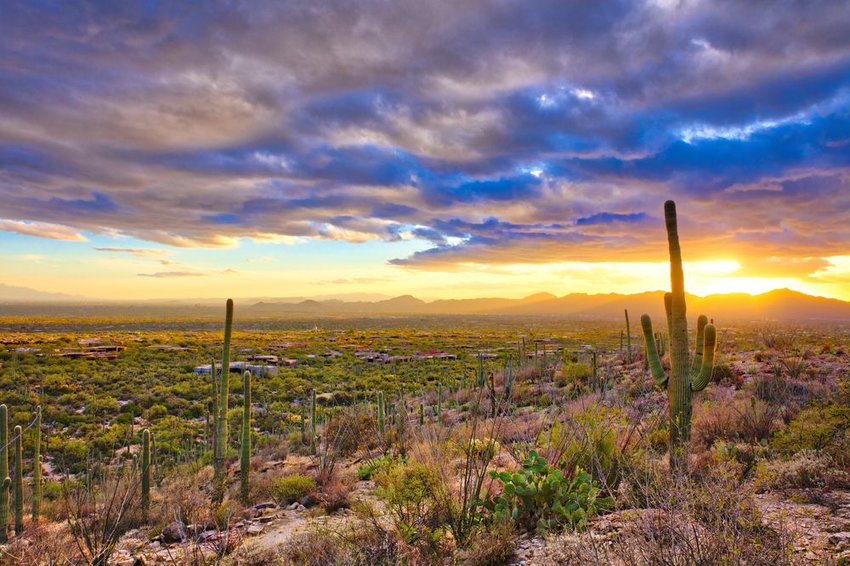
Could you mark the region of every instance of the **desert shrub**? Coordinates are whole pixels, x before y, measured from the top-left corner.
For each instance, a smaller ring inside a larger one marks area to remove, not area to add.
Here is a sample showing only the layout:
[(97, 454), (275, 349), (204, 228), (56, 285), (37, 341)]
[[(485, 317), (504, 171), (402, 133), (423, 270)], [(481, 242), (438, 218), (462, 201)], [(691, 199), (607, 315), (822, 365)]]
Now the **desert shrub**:
[(496, 521), (486, 527), (478, 529), (471, 539), (471, 545), (457, 553), (456, 562), (467, 566), (499, 566), (510, 563), (516, 551), (517, 534), (513, 522), (509, 521)]
[[(618, 537), (601, 540), (604, 535), (589, 532), (578, 537), (560, 539), (549, 558), (551, 563), (590, 564), (600, 565), (614, 563), (674, 566), (686, 564), (743, 564), (768, 565), (789, 564), (793, 547), (787, 532), (770, 528), (765, 525), (749, 491), (731, 474), (718, 467), (714, 473), (699, 478), (670, 474), (669, 469), (658, 470), (654, 479), (643, 484), (639, 498), (645, 508), (634, 508), (623, 511), (610, 521), (618, 524)], [(622, 501), (620, 505), (629, 506), (631, 501)]]
[(209, 466), (198, 469), (198, 465), (189, 464), (178, 467), (162, 484), (160, 490), (161, 497), (156, 500), (157, 504), (154, 509), (154, 516), (162, 525), (174, 521), (182, 528), (190, 525), (206, 525), (210, 522), (209, 511), (209, 494), (204, 491), (212, 480), (212, 470)]
[(561, 387), (569, 385), (576, 385), (581, 386), (587, 384), (591, 376), (591, 370), (587, 364), (567, 361), (562, 364), (560, 368), (560, 372), (556, 373), (555, 380), (557, 384)]
[(721, 401), (709, 404), (703, 404), (699, 406), (693, 421), (692, 432), (695, 441), (705, 447), (710, 447), (717, 441), (734, 441), (738, 440), (754, 443), (768, 439), (777, 428), (780, 413), (778, 407), (754, 397), (736, 399), (730, 403)]
[(712, 375), (713, 382), (726, 386), (734, 386), (737, 388), (743, 384), (743, 377), (736, 373), (729, 364), (724, 362), (715, 365)]
[(600, 405), (591, 405), (577, 409), (571, 417), (562, 422), (556, 420), (548, 432), (542, 435), (538, 442), (537, 453), (545, 457), (549, 463), (567, 470), (581, 468), (589, 472), (594, 480), (601, 484), (607, 490), (614, 490), (620, 479), (623, 462), (626, 456), (617, 441), (617, 429), (619, 418), (616, 412)]
[(337, 530), (321, 529), (311, 530), (294, 536), (276, 550), (274, 555), (265, 554), (254, 564), (280, 564), (288, 566), (389, 566), (422, 563), (411, 560), (408, 549), (389, 531), (385, 529), (370, 515), (369, 519), (362, 519), (349, 523)]
[(435, 548), (442, 537), (440, 511), (435, 495), (439, 487), (439, 477), (433, 469), (425, 465), (417, 464), (398, 464), (376, 475), (377, 494), (385, 500), (388, 512), (398, 533), (406, 543), (414, 545), (424, 544), (427, 548)]
[(838, 404), (813, 405), (802, 410), (792, 421), (785, 430), (779, 433), (773, 438), (772, 446), (782, 453), (789, 456), (804, 450), (815, 450), (827, 452), (833, 459), (836, 465), (846, 467), (850, 464), (850, 457), (847, 452), (850, 447), (850, 407)]
[(599, 490), (587, 472), (577, 468), (571, 477), (565, 477), (561, 470), (547, 463), (546, 459), (532, 451), (523, 463), (521, 469), (513, 473), (491, 471), (491, 478), (499, 480), (503, 486), (503, 492), (485, 503), (496, 520), (513, 520), (521, 530), (543, 532), (565, 528), (576, 529), (583, 528), (589, 518), (612, 503), (609, 499), (600, 497)]
[(278, 478), (274, 483), (272, 489), (272, 493), (275, 498), (283, 504), (290, 504), (300, 500), (311, 492), (315, 491), (317, 486), (315, 481), (312, 477), (302, 474), (291, 474)]
[(757, 491), (767, 491), (772, 489), (815, 488), (826, 488), (847, 487), (850, 476), (847, 472), (835, 467), (832, 457), (828, 454), (811, 450), (803, 450), (787, 460), (760, 461), (756, 468), (754, 486)]
[(384, 455), (370, 459), (364, 462), (358, 467), (357, 474), (358, 479), (364, 481), (372, 479), (376, 473), (389, 470), (393, 466), (404, 461), (397, 457), (392, 455)]
[(352, 485), (349, 478), (336, 477), (322, 486), (318, 496), (319, 501), (326, 512), (331, 513), (341, 509), (345, 509), (350, 507), (349, 496), (352, 490)]
[(351, 408), (346, 408), (336, 413), (325, 425), (323, 431), (327, 442), (334, 445), (341, 456), (348, 456), (356, 452), (360, 447), (373, 448), (378, 445), (378, 438), (374, 415), (365, 411), (357, 411)]

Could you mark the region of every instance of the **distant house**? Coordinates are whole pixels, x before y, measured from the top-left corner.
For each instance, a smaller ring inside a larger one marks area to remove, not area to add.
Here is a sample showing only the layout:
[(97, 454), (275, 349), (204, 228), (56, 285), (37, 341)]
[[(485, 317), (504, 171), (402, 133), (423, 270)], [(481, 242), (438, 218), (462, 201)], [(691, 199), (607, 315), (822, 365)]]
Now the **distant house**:
[(279, 363), (279, 356), (275, 355), (269, 355), (253, 354), (247, 357), (248, 361), (262, 362), (266, 364), (275, 364), (275, 365)]
[[(229, 369), (231, 373), (241, 373), (245, 371), (249, 371), (255, 375), (260, 375), (264, 374), (269, 375), (278, 375), (278, 366), (251, 364), (246, 361), (236, 361), (230, 363)], [(209, 364), (194, 367), (193, 373), (199, 375), (210, 374), (212, 370), (212, 366)]]

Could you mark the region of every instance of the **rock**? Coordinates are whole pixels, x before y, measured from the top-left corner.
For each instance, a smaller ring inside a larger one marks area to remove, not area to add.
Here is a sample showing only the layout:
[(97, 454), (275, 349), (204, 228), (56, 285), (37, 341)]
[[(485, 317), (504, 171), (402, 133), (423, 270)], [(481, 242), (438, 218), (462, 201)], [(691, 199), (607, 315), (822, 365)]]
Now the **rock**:
[(265, 525), (259, 524), (251, 524), (253, 525), (249, 525), (246, 531), (246, 534), (251, 535), (258, 535), (263, 532), (264, 526)]
[(207, 530), (202, 532), (198, 536), (198, 540), (201, 542), (206, 542), (213, 539), (217, 538), (219, 534), (217, 530)]
[(293, 503), (287, 506), (286, 509), (287, 510), (296, 510), (299, 504), (298, 502), (293, 502)]
[(261, 511), (265, 509), (275, 509), (277, 508), (277, 504), (272, 501), (268, 501), (268, 502), (259, 503), (252, 508), (258, 511)]
[(302, 512), (306, 509), (303, 505), (299, 504), (298, 504), (295, 509), (298, 512)]
[(183, 541), (185, 537), (185, 532), (182, 526), (177, 521), (170, 523), (163, 528), (160, 537), (161, 541), (166, 544), (178, 543)]
[(300, 502), (300, 505), (306, 508), (310, 508), (315, 506), (319, 503), (317, 499), (312, 495), (307, 494)]

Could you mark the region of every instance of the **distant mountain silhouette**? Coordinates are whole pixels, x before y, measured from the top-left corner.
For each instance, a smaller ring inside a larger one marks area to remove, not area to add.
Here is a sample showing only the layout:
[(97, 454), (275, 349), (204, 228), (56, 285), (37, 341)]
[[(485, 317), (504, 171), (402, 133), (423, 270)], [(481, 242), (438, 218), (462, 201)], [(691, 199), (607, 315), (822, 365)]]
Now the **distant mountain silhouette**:
[(0, 283), (0, 303), (37, 302), (79, 302), (85, 300), (83, 297), (60, 293), (45, 292), (26, 287), (13, 286)]
[[(279, 313), (335, 313), (466, 315), (562, 316), (581, 318), (613, 318), (623, 316), (623, 310), (628, 308), (636, 325), (639, 315), (645, 312), (655, 316), (663, 316), (663, 291), (655, 291), (629, 295), (617, 294), (570, 294), (560, 297), (547, 293), (539, 293), (520, 299), (493, 298), (455, 299), (426, 302), (409, 295), (374, 302), (362, 301), (351, 302), (307, 300), (295, 303), (260, 302), (248, 307), (249, 312), (268, 314)], [(703, 297), (688, 295), (687, 302), (690, 315), (705, 314), (710, 317), (721, 319), (744, 319), (763, 320), (767, 319), (832, 320), (850, 319), (850, 302), (813, 296), (785, 289), (754, 296), (742, 293), (714, 295)]]
[[(236, 299), (238, 311), (245, 316), (265, 318), (277, 316), (301, 317), (359, 315), (372, 316), (484, 315), (489, 316), (552, 316), (583, 319), (607, 319), (622, 318), (624, 309), (629, 309), (636, 333), (641, 313), (649, 313), (658, 325), (663, 321), (663, 291), (653, 291), (628, 295), (572, 293), (559, 297), (549, 293), (538, 293), (519, 299), (497, 297), (424, 301), (411, 295), (377, 300), (352, 300), (287, 297), (283, 298)], [(140, 314), (162, 316), (218, 316), (225, 299), (150, 300), (142, 301), (98, 301), (56, 293), (46, 293), (31, 289), (0, 284), (0, 304), (6, 305), (0, 313), (13, 314), (37, 314), (41, 316), (72, 314), (81, 316), (90, 315), (136, 316)], [(693, 317), (702, 314), (720, 320), (850, 320), (850, 302), (808, 295), (785, 288), (754, 296), (742, 293), (712, 295), (704, 297), (687, 295), (688, 314)]]

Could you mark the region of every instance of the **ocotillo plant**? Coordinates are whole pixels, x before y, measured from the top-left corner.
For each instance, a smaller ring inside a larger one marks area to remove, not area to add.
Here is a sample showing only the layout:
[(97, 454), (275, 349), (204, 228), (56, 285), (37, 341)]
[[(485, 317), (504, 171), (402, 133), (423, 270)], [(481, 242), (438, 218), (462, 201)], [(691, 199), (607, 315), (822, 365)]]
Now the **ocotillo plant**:
[(146, 428), (142, 433), (142, 452), (141, 475), (141, 504), (143, 517), (143, 521), (147, 521), (150, 504), (150, 492), (152, 475), (151, 454), (151, 432)]
[(14, 430), (15, 439), (15, 458), (14, 489), (14, 498), (15, 502), (14, 513), (15, 517), (14, 524), (15, 535), (20, 535), (23, 530), (23, 516), (24, 512), (23, 497), (23, 459), (22, 440), (23, 432), (21, 426), (16, 426)]
[(233, 301), (229, 298), (226, 303), (226, 312), (224, 332), (224, 341), (221, 367), (219, 373), (218, 379), (214, 381), (215, 417), (214, 473), (214, 487), (213, 494), (215, 502), (221, 502), (224, 496), (226, 476), (226, 470), (225, 465), (227, 448), (228, 430), (227, 419), (229, 388), (230, 360), (230, 351), (233, 317)]
[(8, 526), (10, 506), (10, 499), (11, 479), (9, 475), (8, 450), (9, 443), (8, 424), (8, 410), (6, 404), (0, 405), (0, 477), (4, 483), (0, 492), (0, 543), (4, 543), (8, 541)]
[(713, 324), (709, 324), (704, 314), (698, 318), (695, 354), (692, 365), (690, 357), (681, 251), (679, 243), (675, 203), (668, 200), (665, 204), (665, 219), (670, 259), (671, 293), (665, 294), (665, 309), (667, 317), (670, 351), (671, 370), (668, 376), (665, 372), (653, 338), (651, 319), (645, 314), (641, 317), (641, 321), (651, 372), (656, 383), (660, 386), (667, 386), (670, 407), (669, 411), (671, 458), (671, 468), (687, 471), (687, 445), (690, 435), (691, 413), (691, 394), (705, 388), (713, 371), (716, 342), (716, 331)]
[(311, 393), (310, 404), (310, 450), (311, 454), (315, 455), (317, 450), (316, 443), (316, 393), (314, 388)]
[(34, 449), (32, 491), (32, 522), (36, 525), (39, 521), (41, 509), (42, 489), (42, 478), (41, 439), (42, 409), (39, 405), (37, 412), (34, 428)]
[(251, 447), (251, 394), (252, 376), (250, 371), (245, 371), (243, 375), (243, 413), (241, 435), (240, 458), (240, 492), (243, 502), (247, 504), (249, 496), (249, 479)]
[(425, 425), (424, 424), (425, 419), (424, 416), (424, 403), (420, 403), (419, 406), (419, 423), (420, 427)]
[(631, 340), (630, 323), (628, 309), (624, 309), (626, 326), (627, 350), (627, 362), (630, 363), (632, 362), (632, 353)]

